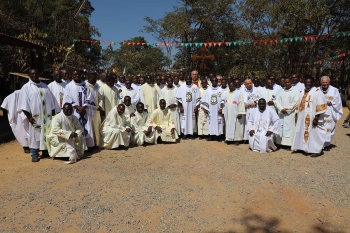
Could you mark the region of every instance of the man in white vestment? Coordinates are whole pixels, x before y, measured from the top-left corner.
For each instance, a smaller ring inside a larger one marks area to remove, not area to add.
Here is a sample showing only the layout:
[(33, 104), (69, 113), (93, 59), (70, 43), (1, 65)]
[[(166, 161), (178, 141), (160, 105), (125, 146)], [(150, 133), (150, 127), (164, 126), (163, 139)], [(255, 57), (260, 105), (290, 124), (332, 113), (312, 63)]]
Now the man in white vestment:
[(198, 86), (192, 83), (192, 80), (190, 76), (186, 76), (186, 83), (180, 86), (177, 93), (176, 98), (179, 104), (180, 113), (180, 120), (181, 132), (185, 140), (189, 138), (194, 139), (193, 133), (197, 132), (196, 116), (200, 103), (201, 98), (200, 97), (200, 92)]
[(305, 86), (304, 84), (300, 82), (300, 80), (297, 74), (292, 74), (291, 78), (292, 82), (292, 87), (293, 85), (294, 89), (298, 90), (300, 92), (304, 92)]
[(147, 131), (147, 133), (151, 133), (153, 129), (151, 128), (154, 128), (155, 140), (155, 144), (159, 143), (159, 139), (163, 142), (174, 142), (178, 139), (178, 135), (175, 129), (175, 123), (171, 116), (170, 110), (166, 107), (166, 102), (163, 98), (159, 102), (160, 107), (155, 110), (150, 117), (148, 123), (149, 127)]
[(207, 140), (209, 141), (214, 140), (214, 136), (217, 141), (221, 142), (221, 137), (220, 137), (223, 133), (224, 121), (223, 114), (222, 110), (224, 106), (224, 95), (223, 91), (219, 85), (218, 87), (218, 80), (215, 76), (212, 80), (212, 86), (208, 88), (204, 97), (201, 101), (201, 107), (207, 115), (208, 123), (208, 135)]
[[(224, 98), (225, 102), (225, 106), (223, 112), (225, 120), (225, 136), (226, 142), (230, 141), (234, 141), (235, 145), (238, 146), (240, 141), (242, 141), (244, 136), (244, 122), (243, 115), (245, 115), (245, 110), (244, 99), (241, 91), (236, 89), (235, 81), (231, 81), (228, 86), (229, 88), (229, 92), (225, 93)], [(239, 79), (236, 86), (240, 87)]]
[(132, 138), (131, 140), (132, 144), (139, 146), (144, 145), (144, 143), (155, 144), (155, 135), (153, 127), (149, 133), (148, 128), (149, 130), (148, 121), (148, 114), (144, 109), (144, 104), (140, 102), (136, 105), (137, 110), (134, 115), (131, 119)]
[(139, 77), (135, 75), (134, 75), (132, 79), (132, 83), (131, 86), (139, 95), (140, 88), (141, 86), (139, 82)]
[(69, 158), (69, 162), (66, 162), (66, 164), (71, 164), (77, 162), (78, 159), (82, 158), (86, 149), (86, 145), (85, 140), (83, 133), (83, 129), (77, 117), (73, 113), (73, 106), (69, 103), (65, 103), (62, 108), (62, 112), (53, 117), (49, 132), (47, 136), (47, 140), (48, 150), (50, 157), (54, 158), (58, 157)]
[(275, 110), (275, 103), (277, 98), (278, 92), (273, 86), (273, 81), (270, 79), (268, 77), (265, 81), (265, 87), (260, 88), (258, 92), (259, 99), (260, 98), (264, 98), (267, 102), (267, 104), (270, 108)]
[(274, 134), (278, 134), (280, 126), (280, 121), (278, 116), (275, 110), (266, 107), (267, 105), (265, 99), (261, 98), (258, 102), (258, 106), (255, 110), (250, 116), (248, 120), (249, 124), (247, 129), (249, 133), (249, 145), (251, 150), (256, 152), (265, 153), (274, 151), (278, 148), (274, 145), (273, 138)]
[(90, 152), (92, 151), (94, 146), (95, 146), (92, 121), (94, 116), (94, 111), (96, 108), (97, 103), (95, 103), (89, 87), (81, 78), (79, 70), (73, 70), (72, 75), (72, 80), (65, 88), (65, 92), (63, 102), (66, 103), (71, 103), (75, 110), (73, 114), (77, 117), (80, 123), (83, 128), (83, 134), (86, 140), (87, 146)]
[(224, 93), (225, 92), (229, 92), (228, 81), (229, 80), (225, 77), (222, 77), (221, 84), (221, 86), (220, 86)]
[(180, 86), (186, 82), (185, 79), (185, 75), (183, 71), (179, 72), (179, 76), (178, 74), (179, 78), (179, 84)]
[(245, 114), (244, 119), (245, 123), (244, 136), (244, 140), (248, 140), (249, 138), (249, 134), (247, 126), (248, 126), (248, 120), (251, 114), (255, 111), (258, 98), (258, 90), (253, 85), (253, 83), (251, 79), (246, 79), (244, 82), (243, 90), (241, 90), (244, 100), (246, 116)]
[(103, 149), (115, 149), (119, 147), (119, 146), (123, 146), (128, 147), (130, 143), (131, 133), (131, 128), (127, 126), (125, 117), (124, 112), (126, 107), (122, 104), (117, 105), (119, 106), (113, 108), (107, 116), (101, 126), (100, 132), (103, 139)]
[(126, 79), (125, 84), (125, 86), (121, 88), (122, 91), (120, 93), (120, 99), (123, 100), (125, 96), (127, 96), (131, 97), (131, 106), (132, 104), (135, 109), (136, 107), (136, 105), (139, 101), (140, 100), (138, 92), (134, 89), (133, 89), (131, 85), (132, 83), (130, 79)]
[(30, 80), (24, 85), (20, 91), (19, 103), (17, 111), (22, 111), (28, 120), (30, 124), (28, 129), (29, 137), (28, 136), (30, 150), (32, 157), (32, 162), (39, 162), (39, 150), (43, 151), (42, 157), (48, 156), (47, 149), (46, 140), (46, 136), (48, 132), (48, 128), (51, 122), (52, 115), (55, 115), (55, 101), (53, 96), (47, 85), (39, 81), (38, 71), (35, 69), (30, 69), (29, 74)]
[[(121, 75), (118, 80), (117, 82), (116, 80), (115, 86), (119, 89), (120, 89), (125, 86), (125, 76), (123, 75)], [(115, 77), (116, 79), (116, 76)]]
[(276, 83), (276, 78), (274, 76), (270, 76), (269, 79), (271, 80), (273, 89), (277, 91), (278, 92), (280, 92), (282, 89), (282, 87)]
[[(208, 136), (208, 120), (207, 115), (202, 108), (199, 108), (198, 113), (198, 134), (200, 141)], [(208, 83), (206, 79), (203, 79), (201, 82), (201, 86), (199, 89), (200, 93), (201, 101), (202, 99), (203, 100), (207, 90), (208, 90)], [(200, 103), (201, 105), (202, 101)]]
[(173, 79), (173, 85), (178, 88), (181, 86), (179, 82), (180, 81), (178, 76), (175, 76)]
[(96, 83), (100, 86), (99, 87), (103, 86), (106, 82), (107, 73), (103, 72), (100, 74), (99, 75), (99, 79)]
[(118, 89), (114, 84), (115, 80), (115, 76), (113, 75), (108, 75), (106, 79), (106, 84), (105, 84), (99, 88), (100, 97), (101, 97), (100, 101), (99, 106), (101, 106), (103, 112), (101, 112), (102, 116), (102, 120), (108, 115), (110, 111), (116, 107), (121, 102)]
[(62, 79), (61, 74), (59, 70), (55, 70), (57, 71), (54, 71), (54, 81), (49, 84), (48, 86), (53, 95), (56, 102), (55, 102), (57, 106), (56, 107), (57, 113), (62, 108), (64, 92), (64, 88), (67, 84), (64, 82), (62, 82)]
[(153, 77), (148, 75), (146, 78), (146, 83), (143, 84), (140, 88), (140, 102), (144, 103), (146, 110), (150, 116), (157, 107), (157, 104), (158, 94), (156, 89), (153, 83)]
[(69, 78), (69, 74), (67, 69), (60, 69), (60, 74), (62, 79), (61, 79), (64, 84), (65, 85), (66, 85), (71, 82), (71, 79)]
[(296, 110), (299, 100), (299, 91), (292, 87), (291, 78), (287, 77), (284, 80), (284, 89), (278, 93), (276, 102), (276, 106), (280, 120), (280, 131), (278, 135), (276, 135), (276, 143), (280, 145), (289, 147), (288, 150), (292, 144), (294, 136), (295, 130), (295, 116)]
[(299, 94), (299, 101), (296, 114), (297, 114), (297, 120), (294, 138), (291, 149), (294, 151), (301, 150), (307, 153), (311, 154), (311, 157), (315, 157), (320, 156), (325, 142), (326, 134), (325, 121), (324, 123), (325, 114), (327, 110), (327, 102), (325, 96), (319, 88), (314, 87), (314, 80), (311, 78), (305, 78), (305, 90)]
[(167, 86), (161, 89), (160, 94), (160, 99), (164, 99), (166, 102), (167, 106), (165, 106), (169, 109), (172, 119), (173, 119), (175, 124), (175, 128), (178, 134), (180, 134), (181, 133), (180, 122), (179, 112), (178, 105), (176, 98), (176, 93), (177, 95), (178, 88), (173, 85), (173, 78), (169, 77), (167, 79)]
[(124, 99), (123, 103), (125, 108), (124, 113), (124, 114), (126, 121), (126, 125), (129, 127), (131, 127), (131, 119), (134, 115), (135, 117), (136, 105), (135, 106), (131, 104), (131, 97), (129, 96), (125, 96)]
[(93, 109), (93, 113), (94, 115), (92, 119), (92, 127), (95, 145), (100, 147), (102, 140), (101, 142), (100, 130), (100, 126), (102, 122), (101, 120), (101, 116), (100, 111), (101, 113), (102, 109), (99, 105), (101, 98), (99, 91), (100, 86), (96, 83), (97, 77), (97, 73), (93, 72), (95, 71), (90, 71), (87, 77), (87, 81), (86, 82), (88, 86), (89, 86), (93, 101), (97, 106)]
[(342, 106), (342, 102), (338, 89), (330, 85), (330, 78), (327, 76), (323, 76), (321, 79), (321, 86), (320, 88), (323, 93), (325, 96), (327, 103), (327, 110), (325, 114), (325, 118), (326, 138), (324, 149), (325, 151), (329, 151), (330, 149), (331, 142), (335, 133), (336, 124), (343, 114)]
[(11, 94), (5, 98), (1, 105), (1, 108), (5, 109), (7, 111), (8, 119), (10, 126), (15, 137), (19, 144), (23, 147), (24, 153), (30, 153), (28, 136), (29, 128), (29, 122), (22, 111), (18, 111), (18, 105), (20, 104), (19, 100), (20, 96), (20, 87), (19, 83), (16, 83), (16, 90)]

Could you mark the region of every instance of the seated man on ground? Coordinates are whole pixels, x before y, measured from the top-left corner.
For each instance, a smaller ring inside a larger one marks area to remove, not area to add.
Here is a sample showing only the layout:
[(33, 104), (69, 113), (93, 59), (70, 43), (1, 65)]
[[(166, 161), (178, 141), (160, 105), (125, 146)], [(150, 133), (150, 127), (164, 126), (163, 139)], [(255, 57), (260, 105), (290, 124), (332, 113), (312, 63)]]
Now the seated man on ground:
[(254, 151), (262, 153), (270, 152), (278, 148), (274, 145), (273, 138), (274, 134), (278, 134), (280, 129), (280, 120), (275, 110), (270, 108), (266, 108), (266, 100), (262, 98), (258, 102), (258, 108), (251, 115), (248, 119), (249, 141), (250, 148)]
[(149, 127), (147, 125), (148, 114), (144, 109), (144, 104), (140, 102), (136, 105), (137, 109), (137, 110), (131, 118), (132, 138), (132, 144), (139, 146), (144, 145), (142, 144), (147, 143), (154, 144), (155, 142), (155, 136), (153, 128), (151, 126), (151, 131), (148, 131)]
[(155, 130), (155, 144), (156, 144), (159, 137), (160, 137), (161, 141), (166, 142), (174, 142), (178, 139), (178, 135), (175, 129), (175, 123), (173, 119), (171, 118), (171, 114), (168, 108), (165, 108), (166, 104), (166, 101), (162, 98), (159, 102), (159, 107), (161, 108), (157, 108), (152, 114), (149, 119), (149, 123), (148, 133), (152, 132), (152, 126)]
[(85, 139), (83, 135), (83, 129), (78, 119), (73, 113), (73, 106), (69, 103), (65, 103), (61, 112), (54, 117), (47, 136), (47, 146), (50, 157), (62, 157), (69, 158), (69, 162), (66, 162), (66, 164), (70, 164), (74, 163), (84, 155), (84, 150), (87, 150)]
[(113, 108), (107, 116), (103, 122), (100, 128), (100, 132), (103, 139), (103, 149), (117, 149), (120, 145), (123, 146), (128, 147), (130, 142), (131, 132), (131, 128), (127, 126), (126, 120), (124, 114), (125, 108), (124, 104), (119, 104), (118, 106)]

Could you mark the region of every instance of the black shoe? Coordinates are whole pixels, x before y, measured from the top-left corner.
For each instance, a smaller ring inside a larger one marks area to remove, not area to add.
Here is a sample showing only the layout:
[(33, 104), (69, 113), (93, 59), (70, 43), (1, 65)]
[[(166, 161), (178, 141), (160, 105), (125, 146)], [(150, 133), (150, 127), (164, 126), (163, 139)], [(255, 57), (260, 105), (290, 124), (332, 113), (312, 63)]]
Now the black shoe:
[(188, 136), (187, 135), (183, 135), (182, 139), (185, 140), (189, 139), (188, 138)]
[(191, 135), (190, 138), (191, 140), (195, 140), (195, 136), (193, 135)]
[(209, 136), (205, 139), (208, 141), (212, 141), (212, 140), (211, 136)]
[(29, 148), (24, 147), (23, 150), (24, 148), (24, 153), (28, 154), (31, 153)]
[(311, 157), (318, 157), (322, 155), (321, 153), (314, 153), (309, 156)]
[(239, 146), (240, 143), (237, 141), (235, 142), (234, 143), (235, 146)]
[(325, 146), (323, 150), (326, 151), (330, 151), (330, 146), (327, 146), (326, 148)]
[(49, 156), (48, 152), (49, 151), (45, 150), (43, 152), (42, 150), (41, 158), (48, 158)]
[(90, 153), (92, 153), (94, 151), (94, 147), (88, 147), (88, 148), (87, 152)]
[(32, 162), (39, 162), (40, 160), (38, 156), (34, 157), (32, 157)]
[(219, 136), (218, 135), (217, 140), (218, 142), (222, 142), (222, 138)]

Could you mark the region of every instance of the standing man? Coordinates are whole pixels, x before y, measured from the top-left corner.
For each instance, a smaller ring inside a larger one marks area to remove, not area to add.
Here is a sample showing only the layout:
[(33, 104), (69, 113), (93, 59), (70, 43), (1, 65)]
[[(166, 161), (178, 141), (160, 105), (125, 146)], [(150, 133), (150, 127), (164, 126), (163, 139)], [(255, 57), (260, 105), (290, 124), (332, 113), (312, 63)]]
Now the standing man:
[(252, 80), (248, 78), (244, 82), (244, 86), (242, 92), (242, 94), (244, 98), (245, 109), (246, 115), (244, 116), (245, 120), (244, 140), (248, 140), (249, 139), (248, 126), (248, 120), (250, 116), (253, 112), (255, 112), (256, 107), (258, 98), (258, 91), (253, 85), (253, 84)]
[(297, 74), (292, 74), (291, 81), (292, 79), (292, 85), (294, 88), (295, 89), (299, 91), (299, 92), (303, 92), (305, 88), (305, 85), (299, 81), (299, 78)]
[(125, 77), (126, 76), (122, 75), (118, 78), (120, 79), (116, 82), (115, 86), (119, 89), (120, 89), (125, 86)]
[(80, 123), (83, 128), (83, 134), (86, 140), (87, 148), (88, 146), (89, 151), (92, 151), (94, 146), (95, 146), (93, 134), (93, 129), (92, 122), (94, 114), (94, 110), (96, 109), (96, 104), (90, 91), (90, 89), (87, 85), (81, 78), (79, 70), (74, 69), (72, 73), (72, 80), (65, 88), (65, 92), (63, 102), (66, 103), (71, 103), (74, 109), (75, 109), (74, 114), (79, 120)]
[(299, 94), (299, 100), (297, 112), (297, 120), (295, 133), (291, 149), (295, 151), (300, 150), (311, 154), (311, 157), (316, 157), (321, 155), (322, 149), (324, 146), (326, 134), (326, 129), (324, 123), (324, 116), (327, 110), (327, 102), (323, 93), (318, 88), (314, 87), (314, 80), (311, 78), (305, 78), (305, 90)]
[(265, 87), (259, 89), (258, 94), (259, 98), (263, 98), (267, 101), (267, 105), (272, 109), (275, 109), (275, 103), (278, 93), (277, 89), (275, 89), (273, 85), (273, 82), (270, 77), (265, 80)]
[(282, 87), (276, 83), (276, 78), (274, 76), (270, 76), (269, 79), (271, 80), (273, 88), (274, 89), (278, 92), (282, 90)]
[(30, 123), (29, 128), (29, 139), (28, 137), (30, 150), (32, 157), (32, 162), (39, 162), (39, 150), (43, 150), (42, 155), (43, 157), (48, 156), (46, 141), (46, 135), (47, 135), (52, 116), (55, 115), (55, 101), (53, 96), (48, 87), (45, 83), (40, 82), (38, 72), (36, 69), (29, 69), (29, 81), (24, 85), (20, 91), (19, 103), (18, 107), (18, 111), (22, 111), (27, 118)]
[(125, 84), (125, 86), (121, 88), (122, 91), (120, 93), (120, 99), (123, 100), (125, 96), (129, 96), (131, 99), (131, 104), (136, 110), (136, 105), (139, 101), (139, 96), (138, 92), (134, 89), (132, 87), (132, 83), (130, 79), (126, 79)]
[(238, 79), (237, 85), (234, 80), (229, 83), (229, 92), (225, 94), (225, 105), (224, 109), (226, 141), (234, 141), (235, 145), (238, 146), (240, 141), (242, 141), (244, 136), (244, 120), (243, 115), (245, 115), (245, 110), (244, 99), (241, 91), (236, 89), (236, 86), (240, 87), (240, 83)]
[(150, 116), (157, 107), (157, 97), (158, 99), (157, 91), (154, 85), (152, 76), (147, 76), (146, 79), (146, 83), (141, 86), (140, 91), (140, 100), (145, 106), (145, 110), (146, 108), (149, 114)]
[(320, 88), (325, 96), (327, 103), (327, 110), (325, 114), (326, 141), (324, 147), (324, 151), (329, 151), (331, 142), (335, 133), (336, 124), (343, 114), (341, 97), (340, 96), (338, 89), (330, 85), (330, 78), (327, 76), (323, 76), (321, 79), (321, 86)]
[(209, 135), (207, 139), (209, 141), (213, 140), (213, 136), (215, 136), (217, 140), (217, 141), (221, 142), (221, 137), (220, 137), (223, 133), (224, 120), (222, 112), (222, 110), (224, 106), (224, 95), (223, 91), (219, 85), (218, 87), (218, 80), (215, 76), (212, 80), (212, 86), (207, 90), (203, 100), (202, 101), (201, 106), (206, 114), (208, 119), (208, 133)]
[(193, 85), (194, 84), (198, 87), (202, 86), (201, 85), (201, 82), (198, 75), (198, 71), (195, 70), (191, 72), (191, 77)]
[(97, 83), (100, 87), (104, 85), (106, 82), (107, 73), (103, 72), (100, 74), (99, 75), (99, 81), (98, 79)]
[(99, 106), (101, 106), (103, 112), (103, 116), (104, 116), (102, 120), (108, 115), (110, 111), (120, 103), (120, 99), (119, 92), (118, 88), (114, 85), (115, 81), (115, 76), (111, 74), (109, 74), (106, 79), (106, 84), (105, 84), (99, 88), (100, 97), (101, 97), (100, 101)]
[(200, 103), (200, 94), (198, 86), (192, 83), (192, 80), (190, 76), (186, 76), (186, 84), (180, 86), (177, 93), (176, 98), (179, 104), (180, 114), (181, 120), (180, 118), (181, 131), (185, 140), (189, 137), (194, 139), (193, 134), (197, 131), (196, 116)]
[(139, 82), (139, 77), (135, 75), (134, 75), (132, 79), (132, 83), (131, 86), (139, 95), (140, 86), (141, 86)]
[(183, 71), (182, 70), (179, 74), (179, 84), (180, 86), (185, 83), (185, 75)]
[[(208, 122), (207, 115), (204, 111), (203, 108), (199, 108), (198, 113), (198, 135), (200, 140), (203, 139), (208, 136)], [(208, 84), (206, 79), (203, 79), (201, 82), (201, 86), (199, 90), (201, 99), (203, 100), (207, 90), (208, 90)], [(201, 105), (202, 103), (202, 101), (200, 103)]]
[(62, 80), (62, 82), (66, 85), (72, 80), (69, 78), (69, 74), (67, 69), (61, 69), (60, 72)]
[(295, 130), (296, 109), (298, 105), (299, 99), (299, 91), (292, 87), (291, 78), (287, 77), (284, 80), (284, 86), (285, 86), (283, 90), (279, 92), (276, 102), (276, 107), (279, 115), (280, 121), (280, 131), (278, 135), (276, 135), (276, 143), (283, 146), (291, 147), (294, 138)]
[(63, 106), (64, 87), (67, 85), (65, 82), (62, 82), (62, 78), (61, 73), (59, 70), (55, 70), (54, 73), (54, 81), (49, 84), (48, 86), (54, 97), (56, 106), (56, 113), (60, 112), (60, 110)]
[(180, 86), (179, 81), (179, 77), (177, 76), (176, 75), (173, 79), (173, 85), (177, 87), (178, 89)]

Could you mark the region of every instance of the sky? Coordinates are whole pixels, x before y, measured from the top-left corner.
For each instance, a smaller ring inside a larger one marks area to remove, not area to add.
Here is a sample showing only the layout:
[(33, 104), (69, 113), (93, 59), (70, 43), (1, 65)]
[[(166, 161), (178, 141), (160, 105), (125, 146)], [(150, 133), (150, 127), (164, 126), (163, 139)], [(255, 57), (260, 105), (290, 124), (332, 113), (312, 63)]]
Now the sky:
[[(173, 11), (173, 6), (179, 5), (178, 0), (152, 0), (148, 1), (134, 0), (127, 0), (123, 1), (117, 0), (89, 0), (95, 9), (90, 19), (91, 25), (97, 28), (101, 34), (101, 38), (93, 38), (95, 39), (118, 42), (130, 39), (137, 36), (143, 36), (148, 41), (152, 43), (157, 41), (152, 35), (151, 33), (144, 33), (140, 32), (147, 23), (143, 19), (148, 16), (155, 20), (163, 17), (168, 12)], [(102, 47), (105, 48), (110, 44), (107, 43), (101, 43)], [(113, 48), (117, 48), (120, 46), (114, 45)]]

